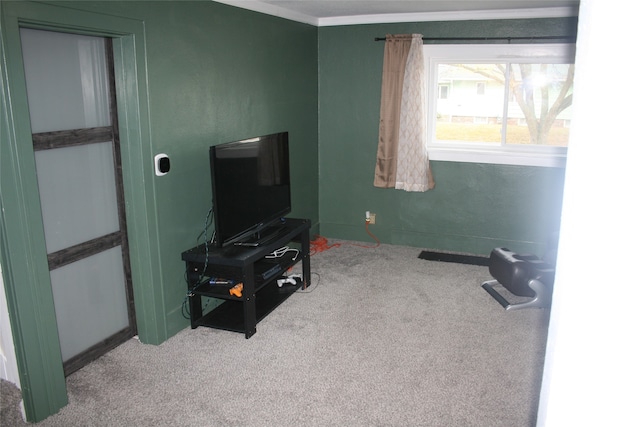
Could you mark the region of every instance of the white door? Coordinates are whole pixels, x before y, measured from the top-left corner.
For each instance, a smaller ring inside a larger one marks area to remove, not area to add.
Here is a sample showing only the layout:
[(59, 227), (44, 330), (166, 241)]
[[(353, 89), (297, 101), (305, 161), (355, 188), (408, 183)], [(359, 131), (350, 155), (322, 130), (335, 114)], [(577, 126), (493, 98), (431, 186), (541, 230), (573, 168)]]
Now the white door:
[(67, 375), (136, 334), (127, 240), (116, 109), (111, 40), (106, 38), (22, 28), (21, 37), (35, 159), (53, 296), (65, 371)]

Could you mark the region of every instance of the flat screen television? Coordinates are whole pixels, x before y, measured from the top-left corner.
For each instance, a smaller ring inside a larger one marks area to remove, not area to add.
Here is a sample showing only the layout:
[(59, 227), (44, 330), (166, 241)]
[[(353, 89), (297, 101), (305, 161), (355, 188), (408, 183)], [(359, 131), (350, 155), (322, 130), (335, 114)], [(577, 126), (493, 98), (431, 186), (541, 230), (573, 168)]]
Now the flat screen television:
[(291, 210), (290, 172), (289, 165), (288, 132), (282, 132), (210, 146), (210, 162), (213, 202), (213, 214), (215, 229), (214, 244), (219, 248), (230, 244), (256, 246), (269, 235), (276, 232), (283, 219)]

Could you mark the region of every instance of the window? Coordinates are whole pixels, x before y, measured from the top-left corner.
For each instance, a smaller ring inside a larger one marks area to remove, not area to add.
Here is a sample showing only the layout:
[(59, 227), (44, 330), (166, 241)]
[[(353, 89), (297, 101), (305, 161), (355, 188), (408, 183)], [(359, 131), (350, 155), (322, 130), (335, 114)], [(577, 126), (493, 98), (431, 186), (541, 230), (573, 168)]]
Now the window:
[(439, 84), (439, 99), (448, 99), (448, 95), (449, 87), (447, 84)]
[(564, 166), (569, 137), (573, 83), (575, 44), (530, 44), (526, 45), (425, 45), (425, 59), (428, 72), (428, 106), (429, 152), (431, 160), (441, 160), (545, 166)]

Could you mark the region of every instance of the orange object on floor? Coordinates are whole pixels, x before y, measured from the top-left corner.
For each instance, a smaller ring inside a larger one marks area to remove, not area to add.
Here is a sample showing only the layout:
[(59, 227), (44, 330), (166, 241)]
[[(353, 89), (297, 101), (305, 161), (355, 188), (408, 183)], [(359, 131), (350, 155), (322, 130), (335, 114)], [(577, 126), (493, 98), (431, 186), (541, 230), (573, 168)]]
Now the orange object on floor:
[[(329, 245), (328, 239), (324, 237), (319, 235), (315, 235), (315, 239), (310, 242), (310, 255), (312, 256), (316, 254), (335, 247), (341, 247), (344, 243), (334, 243)], [(376, 242), (376, 246), (363, 245), (352, 243), (346, 243), (348, 245), (365, 248), (371, 249), (376, 248), (380, 246), (380, 242), (378, 238), (369, 230), (369, 224), (365, 222), (365, 227), (366, 231)]]
[(243, 285), (242, 283), (239, 283), (237, 284), (231, 288), (229, 290), (230, 295), (232, 295), (238, 297), (242, 297)]
[(316, 235), (314, 240), (310, 242), (310, 255), (313, 255), (335, 247), (338, 247), (342, 244), (338, 243), (335, 243), (331, 245), (328, 244), (328, 239), (322, 236)]

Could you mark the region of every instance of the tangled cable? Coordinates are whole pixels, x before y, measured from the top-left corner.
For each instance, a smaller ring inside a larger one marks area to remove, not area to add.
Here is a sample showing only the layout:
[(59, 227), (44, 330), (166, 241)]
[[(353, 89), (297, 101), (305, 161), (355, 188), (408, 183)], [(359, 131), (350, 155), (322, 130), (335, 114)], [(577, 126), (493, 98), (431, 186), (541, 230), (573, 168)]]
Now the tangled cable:
[(343, 244), (348, 244), (348, 245), (371, 249), (380, 246), (380, 242), (378, 238), (370, 232), (368, 227), (368, 223), (365, 224), (367, 233), (376, 241), (376, 245), (373, 246), (361, 245), (353, 243), (334, 243), (330, 245), (327, 238), (319, 235), (315, 235), (315, 239), (310, 242), (310, 255), (312, 256), (316, 254), (330, 249), (335, 247), (339, 247)]
[(328, 244), (328, 239), (322, 236), (316, 235), (314, 240), (310, 242), (310, 255), (312, 256), (316, 254), (327, 250), (332, 248), (341, 246), (341, 243), (335, 243), (331, 245)]

